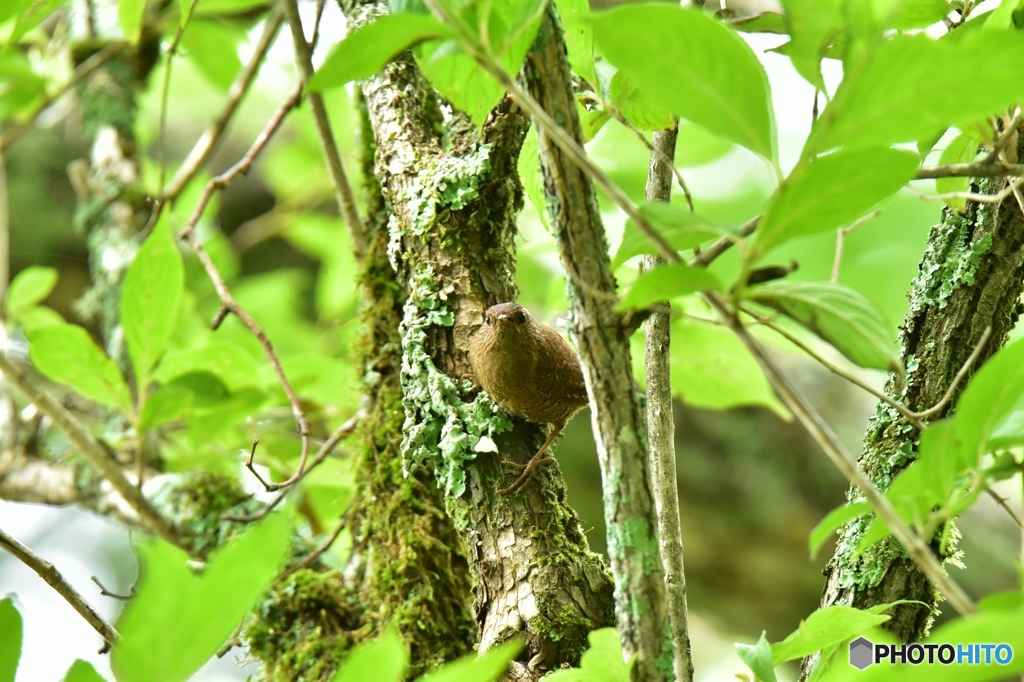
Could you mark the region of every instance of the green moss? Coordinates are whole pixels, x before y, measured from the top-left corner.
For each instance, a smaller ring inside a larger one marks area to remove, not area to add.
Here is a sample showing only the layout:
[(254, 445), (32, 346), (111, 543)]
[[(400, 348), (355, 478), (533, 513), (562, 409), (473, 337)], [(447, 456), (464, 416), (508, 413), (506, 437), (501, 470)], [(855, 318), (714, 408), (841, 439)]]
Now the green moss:
[(360, 602), (335, 573), (323, 573), (303, 568), (274, 586), (257, 607), (254, 620), (246, 627), (244, 635), (252, 654), (263, 662), (263, 676), (265, 680), (296, 682), (313, 682), (330, 680), (346, 652), (370, 633)]
[(159, 511), (193, 538), (192, 551), (197, 556), (204, 557), (234, 537), (246, 525), (222, 519), (223, 514), (251, 514), (264, 506), (243, 490), (236, 477), (220, 473), (194, 471), (182, 475), (154, 495), (153, 501)]
[(662, 634), (663, 638), (662, 651), (655, 661), (655, 667), (665, 675), (666, 682), (672, 682), (676, 679), (675, 675), (674, 664), (676, 646), (673, 637), (671, 621), (666, 620), (663, 627)]
[(135, 65), (123, 54), (120, 58), (112, 58), (78, 85), (78, 92), (83, 112), (83, 131), (87, 139), (94, 139), (102, 125), (112, 125), (120, 136), (126, 140), (134, 140), (134, 128), (138, 106), (135, 99), (136, 73)]

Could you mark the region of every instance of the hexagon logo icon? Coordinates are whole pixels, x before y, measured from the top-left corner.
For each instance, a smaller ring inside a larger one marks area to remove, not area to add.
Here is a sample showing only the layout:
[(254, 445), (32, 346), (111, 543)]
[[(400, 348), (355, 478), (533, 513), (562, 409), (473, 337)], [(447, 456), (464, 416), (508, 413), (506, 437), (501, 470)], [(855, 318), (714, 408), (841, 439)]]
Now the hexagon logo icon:
[(859, 670), (863, 670), (873, 664), (873, 644), (864, 637), (860, 637), (850, 643), (849, 648), (849, 661), (851, 665)]

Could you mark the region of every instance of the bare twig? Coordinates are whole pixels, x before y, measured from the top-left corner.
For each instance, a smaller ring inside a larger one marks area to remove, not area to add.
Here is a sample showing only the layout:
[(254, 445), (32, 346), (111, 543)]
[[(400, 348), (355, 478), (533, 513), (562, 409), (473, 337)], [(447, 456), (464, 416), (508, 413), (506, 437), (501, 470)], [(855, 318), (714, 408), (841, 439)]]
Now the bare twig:
[(104, 64), (124, 46), (112, 44), (103, 48), (81, 63), (72, 74), (71, 78), (51, 94), (45, 97), (28, 116), (25, 121), (0, 136), (0, 150), (4, 149), (29, 129), (40, 115), (69, 90)]
[(48, 394), (28, 374), (0, 352), (0, 370), (40, 411), (48, 416), (54, 424), (92, 465), (102, 474), (137, 513), (146, 525), (167, 541), (178, 546), (188, 549), (190, 543), (169, 520), (161, 515), (132, 483), (126, 478), (120, 465), (109, 451), (72, 415), (57, 401)]
[(938, 413), (942, 410), (952, 397), (958, 385), (964, 378), (971, 367), (980, 355), (984, 347), (992, 332), (991, 326), (987, 326), (981, 336), (977, 344), (971, 354), (960, 369), (947, 389), (941, 400), (932, 407), (920, 412), (914, 413), (914, 416), (920, 418), (928, 418)]
[(191, 18), (192, 12), (195, 6), (195, 2), (182, 3), (187, 8), (184, 16), (180, 22), (166, 51), (166, 59), (163, 76), (158, 122), (158, 139), (157, 143), (158, 163), (158, 187), (163, 187), (166, 173), (166, 118), (173, 61), (185, 30)]
[(1024, 175), (1024, 164), (1009, 164), (998, 161), (991, 161), (983, 159), (974, 162), (933, 166), (922, 166), (918, 170), (914, 179), (931, 179), (947, 177), (980, 177), (1019, 176)]
[(965, 616), (976, 612), (976, 607), (965, 592), (945, 571), (926, 543), (901, 518), (888, 498), (877, 489), (817, 412), (775, 364), (761, 345), (750, 333), (717, 293), (707, 292), (704, 297), (739, 338), (755, 358), (781, 399), (822, 448), (836, 466), (862, 493), (915, 563), (957, 611)]
[[(691, 266), (705, 267), (712, 262), (723, 253), (734, 245), (737, 241), (750, 235), (754, 232), (760, 220), (760, 216), (756, 216), (741, 226), (738, 237), (730, 235), (722, 237), (710, 245), (709, 247), (693, 257), (688, 263)], [(678, 258), (669, 262), (681, 262)]]
[(246, 617), (243, 617), (239, 622), (231, 637), (221, 646), (216, 653), (217, 658), (223, 658), (230, 650), (236, 646), (240, 646), (243, 644), (240, 639), (240, 636), (245, 623)]
[[(349, 230), (352, 247), (357, 257), (362, 255), (366, 248), (366, 228), (359, 214), (354, 194), (345, 171), (337, 144), (332, 131), (324, 102), (320, 93), (307, 93), (307, 97), (334, 190), (339, 209)], [(312, 51), (304, 36), (296, 0), (282, 0), (286, 17), (291, 29), (298, 66), (304, 83), (313, 76)]]
[(1003, 152), (1008, 142), (1014, 138), (1017, 133), (1022, 121), (1022, 114), (1021, 109), (1017, 107), (1013, 117), (1003, 130), (996, 138), (992, 148), (985, 158), (985, 161), (992, 162), (1003, 155)]
[(328, 538), (319, 546), (297, 563), (281, 573), (275, 580), (275, 582), (281, 582), (294, 573), (309, 566), (331, 547), (341, 533), (347, 526), (349, 513), (352, 507), (351, 501), (349, 505), (343, 513), (336, 528)]
[(162, 190), (160, 196), (161, 201), (172, 202), (184, 189), (200, 170), (212, 154), (259, 71), (265, 57), (283, 22), (283, 11), (280, 6), (275, 6), (267, 17), (263, 32), (255, 47), (252, 57), (236, 77), (228, 91), (226, 100), (221, 110), (197, 141), (174, 176)]
[(124, 595), (113, 592), (107, 589), (95, 575), (94, 575), (89, 577), (100, 589), (101, 596), (105, 596), (125, 601), (129, 599), (134, 595), (135, 589), (134, 585), (130, 587), (128, 595)]
[(989, 486), (985, 484), (984, 488), (985, 492), (1005, 511), (1022, 530), (1024, 530), (1024, 522), (1014, 509), (1009, 505), (1008, 500), (997, 493)]
[[(327, 458), (338, 444), (352, 433), (363, 416), (363, 412), (361, 411), (340, 426), (320, 448), (306, 469), (299, 476), (297, 481), (301, 480), (312, 471)], [(256, 521), (266, 516), (287, 496), (287, 488), (259, 511), (248, 515), (223, 515), (222, 519), (245, 523)], [(253, 446), (255, 450), (255, 441)]]
[(859, 227), (870, 220), (880, 215), (880, 210), (875, 210), (853, 222), (850, 226), (837, 228), (837, 239), (830, 281), (834, 283), (838, 281), (839, 274), (845, 237), (847, 234), (851, 233)]
[(919, 198), (926, 201), (947, 201), (953, 199), (960, 199), (982, 203), (1000, 203), (1012, 194), (1015, 188), (1020, 186), (1024, 181), (1024, 177), (1016, 177), (1011, 180), (1007, 187), (998, 193), (994, 194), (983, 194), (968, 192), (953, 192), (937, 194), (930, 194), (923, 192), (909, 184), (906, 188)]
[(861, 388), (894, 408), (919, 430), (925, 430), (927, 426), (918, 415), (891, 397), (826, 359), (792, 333), (774, 322), (773, 320), (746, 306), (741, 306), (742, 312), (752, 317), (760, 324), (771, 329), (798, 347), (819, 363), (835, 374)]
[(237, 177), (248, 172), (257, 157), (283, 122), (286, 115), (299, 101), (301, 90), (297, 88), (281, 105), (245, 155), (239, 162), (207, 184), (188, 222), (177, 238), (188, 241), (210, 278), (221, 302), (221, 307), (213, 321), (215, 329), (228, 313), (234, 313), (256, 338), (266, 353), (288, 398), (301, 438), (301, 450), (299, 466), (294, 475), (281, 483), (268, 483), (260, 479), (268, 491), (276, 490), (292, 485), (301, 475), (306, 463), (309, 449), (309, 430), (307, 418), (275, 352), (270, 341), (261, 327), (232, 296), (218, 269), (206, 251), (195, 230), (205, 208), (215, 193), (228, 185)]
[(110, 646), (115, 645), (120, 638), (119, 633), (109, 624), (102, 617), (75, 589), (59, 571), (52, 564), (36, 554), (17, 540), (0, 529), (0, 546), (34, 571), (42, 578), (82, 616), (104, 639)]

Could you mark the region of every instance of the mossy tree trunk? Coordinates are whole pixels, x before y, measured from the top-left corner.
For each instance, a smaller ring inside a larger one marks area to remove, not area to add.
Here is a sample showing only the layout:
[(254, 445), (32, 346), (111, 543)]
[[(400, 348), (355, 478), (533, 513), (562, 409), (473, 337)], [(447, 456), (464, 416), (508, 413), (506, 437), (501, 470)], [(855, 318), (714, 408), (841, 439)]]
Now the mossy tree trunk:
[[(515, 163), (529, 123), (507, 98), (492, 112), (481, 132), (460, 113), (444, 119), (440, 100), (409, 57), (399, 58), (361, 85), (376, 143), (375, 173), (390, 214), (388, 255), (406, 297), (401, 316), (402, 461), (408, 471), (432, 474), (445, 493), (445, 505), (466, 548), (474, 580), (474, 610), (480, 629), (480, 651), (521, 634), (527, 646), (508, 674), (510, 679), (533, 680), (565, 663), (577, 665), (590, 630), (613, 623), (611, 579), (601, 558), (590, 552), (576, 514), (565, 504), (565, 488), (557, 467), (542, 467), (520, 495), (498, 495), (512, 479), (501, 458), (526, 462), (544, 439), (541, 427), (510, 418), (462, 377), (469, 373), (468, 342), (490, 305), (516, 298), (513, 284), (515, 219), (523, 200)], [(385, 3), (342, 3), (351, 24), (359, 26), (386, 12)]]
[[(910, 293), (910, 307), (899, 336), (902, 358), (908, 374), (905, 387), (890, 379), (885, 391), (915, 412), (937, 405), (989, 326), (993, 332), (970, 371), (959, 384), (951, 400), (931, 419), (940, 419), (955, 411), (957, 397), (975, 371), (1003, 345), (1018, 316), (1019, 299), (1024, 288), (1024, 217), (1013, 195), (998, 205), (970, 202), (962, 214), (945, 208), (942, 221), (930, 230), (926, 249)], [(938, 596), (935, 589), (897, 543), (890, 538), (855, 557), (855, 549), (869, 522), (861, 518), (842, 530), (835, 555), (826, 569), (826, 584), (820, 606), (847, 604), (862, 608), (899, 600), (913, 600), (888, 611), (893, 617), (885, 626), (904, 642), (924, 638), (937, 612)], [(879, 403), (868, 427), (860, 463), (882, 490), (916, 457), (919, 433), (888, 405)], [(978, 180), (972, 191), (994, 194), (1005, 188), (1005, 179)], [(805, 661), (805, 677), (812, 661)]]

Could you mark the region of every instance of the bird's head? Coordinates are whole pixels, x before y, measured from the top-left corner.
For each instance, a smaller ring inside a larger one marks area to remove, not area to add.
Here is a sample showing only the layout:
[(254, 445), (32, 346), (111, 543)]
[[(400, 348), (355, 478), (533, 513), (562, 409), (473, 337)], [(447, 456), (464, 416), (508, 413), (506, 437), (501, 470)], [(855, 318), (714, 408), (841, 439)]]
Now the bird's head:
[(533, 319), (525, 308), (516, 303), (507, 302), (495, 305), (489, 308), (485, 313), (484, 325), (492, 329), (494, 333), (501, 335), (524, 333), (528, 331), (533, 323)]

